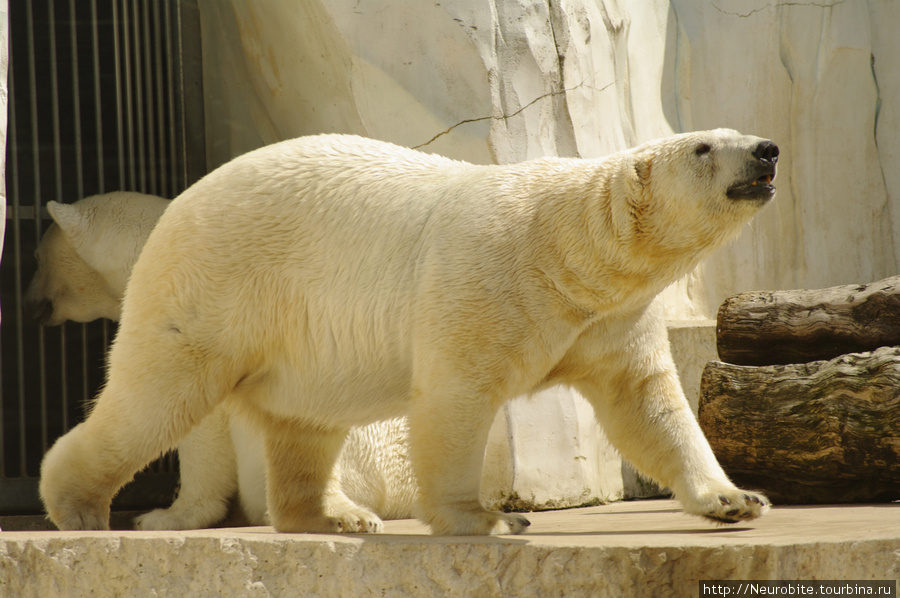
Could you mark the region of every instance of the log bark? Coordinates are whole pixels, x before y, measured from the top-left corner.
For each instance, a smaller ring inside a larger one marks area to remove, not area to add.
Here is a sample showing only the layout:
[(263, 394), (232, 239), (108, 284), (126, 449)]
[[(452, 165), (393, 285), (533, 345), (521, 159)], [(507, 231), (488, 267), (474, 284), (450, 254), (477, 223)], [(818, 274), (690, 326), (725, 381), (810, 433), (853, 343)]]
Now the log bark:
[(711, 361), (704, 371), (700, 389), (699, 421), (721, 465), (738, 485), (766, 492), (776, 504), (874, 502), (900, 499), (900, 347), (886, 347), (870, 352), (845, 355), (832, 360), (801, 364), (758, 367), (738, 366)]
[(900, 275), (866, 285), (848, 285), (815, 290), (775, 291), (742, 293), (728, 298), (720, 307), (717, 318), (717, 347), (720, 359), (724, 362), (741, 365), (765, 365), (799, 363), (828, 359), (847, 353), (870, 351), (883, 346), (900, 345)]

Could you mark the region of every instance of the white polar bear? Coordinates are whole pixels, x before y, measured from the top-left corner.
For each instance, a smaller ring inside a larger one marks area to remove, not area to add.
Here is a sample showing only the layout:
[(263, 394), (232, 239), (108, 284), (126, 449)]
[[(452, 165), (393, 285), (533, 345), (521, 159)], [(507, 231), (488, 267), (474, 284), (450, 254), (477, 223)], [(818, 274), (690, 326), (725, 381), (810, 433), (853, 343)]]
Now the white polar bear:
[(300, 138), (255, 150), (217, 169), (175, 199), (150, 237), (134, 269), (125, 299), (119, 333), (111, 352), (108, 380), (89, 418), (55, 443), (44, 459), (40, 491), (50, 517), (61, 529), (106, 529), (111, 497), (139, 468), (176, 443), (223, 401), (253, 417), (265, 434), (269, 513), (276, 530), (293, 532), (380, 531), (379, 517), (349, 500), (335, 483), (335, 464), (349, 427), (408, 413), (411, 455), (418, 482), (420, 517), (436, 534), (501, 534), (522, 532), (529, 522), (521, 515), (487, 511), (478, 501), (482, 459), (492, 417), (505, 400), (558, 384), (571, 384), (591, 402), (611, 441), (640, 471), (671, 488), (687, 512), (727, 522), (756, 518), (769, 507), (763, 496), (736, 488), (720, 468), (683, 395), (669, 349), (664, 322), (651, 301), (661, 290), (731, 239), (772, 196), (777, 148), (772, 142), (725, 129), (664, 138), (599, 160), (541, 159), (508, 166), (477, 166), (357, 137), (331, 135)]
[[(54, 223), (46, 230), (36, 251), (38, 267), (25, 294), (26, 312), (46, 326), (58, 325), (65, 321), (89, 322), (101, 317), (119, 321), (126, 282), (146, 240), (171, 201), (159, 197), (131, 192), (114, 192), (85, 198), (69, 205), (50, 201), (47, 206)], [(177, 499), (168, 509), (156, 509), (134, 520), (138, 529), (190, 529), (210, 526), (221, 520), (235, 491), (250, 525), (266, 525), (265, 460), (262, 436), (222, 405), (195, 427), (179, 445), (181, 484)], [(405, 419), (397, 418), (352, 430), (345, 445), (340, 464), (341, 487), (350, 498), (386, 519), (411, 518), (415, 494), (415, 481), (409, 461)]]
[(119, 319), (124, 291), (133, 266), (152, 230), (170, 202), (157, 196), (131, 192), (115, 192), (84, 198), (70, 205), (49, 201), (47, 208), (54, 222), (45, 232), (35, 253), (38, 268), (26, 290), (23, 300), (25, 308), (39, 323), (49, 326), (59, 325), (66, 321), (89, 322), (100, 318)]

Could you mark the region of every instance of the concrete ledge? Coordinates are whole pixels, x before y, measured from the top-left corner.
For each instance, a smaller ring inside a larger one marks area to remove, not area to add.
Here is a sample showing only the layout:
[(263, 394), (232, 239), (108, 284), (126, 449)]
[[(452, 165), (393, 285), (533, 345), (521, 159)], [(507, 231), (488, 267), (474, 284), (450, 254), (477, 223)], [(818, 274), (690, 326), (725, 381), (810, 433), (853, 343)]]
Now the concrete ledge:
[(386, 521), (386, 534), (368, 536), (277, 534), (270, 528), (240, 528), (175, 532), (0, 532), (0, 595), (21, 597), (132, 596), (380, 596), (697, 596), (700, 579), (900, 579), (900, 505), (777, 508), (758, 522), (720, 527), (680, 513), (676, 503), (666, 500), (619, 503), (598, 507), (530, 514), (531, 530), (523, 536), (488, 538), (448, 538), (423, 535), (426, 529), (416, 521)]

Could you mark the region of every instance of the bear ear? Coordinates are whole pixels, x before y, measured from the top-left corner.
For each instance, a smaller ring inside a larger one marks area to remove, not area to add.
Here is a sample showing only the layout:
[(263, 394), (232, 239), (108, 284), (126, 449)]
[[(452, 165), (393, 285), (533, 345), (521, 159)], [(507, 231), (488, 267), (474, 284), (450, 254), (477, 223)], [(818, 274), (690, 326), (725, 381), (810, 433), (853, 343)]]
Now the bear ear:
[(634, 167), (634, 172), (637, 179), (642, 185), (647, 184), (650, 179), (652, 167), (652, 158), (645, 156), (639, 156), (635, 158)]
[(92, 218), (92, 211), (77, 204), (64, 204), (53, 201), (49, 201), (47, 205), (47, 211), (80, 256), (83, 252), (82, 247), (89, 242)]
[(49, 201), (47, 205), (48, 212), (54, 221), (69, 239), (74, 241), (83, 235), (89, 224), (89, 219), (76, 204), (64, 204), (53, 201)]

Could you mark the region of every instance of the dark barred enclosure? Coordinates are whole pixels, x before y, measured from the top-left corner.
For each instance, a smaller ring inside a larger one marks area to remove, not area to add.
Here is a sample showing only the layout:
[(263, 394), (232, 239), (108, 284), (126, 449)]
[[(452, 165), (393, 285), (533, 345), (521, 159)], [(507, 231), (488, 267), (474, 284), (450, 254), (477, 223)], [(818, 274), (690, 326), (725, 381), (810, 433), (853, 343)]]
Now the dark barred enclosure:
[[(105, 355), (116, 325), (107, 321), (43, 328), (24, 313), (21, 298), (37, 266), (33, 254), (43, 232), (52, 223), (45, 207), (48, 200), (69, 203), (90, 195), (125, 189), (173, 198), (205, 172), (199, 17), (196, 0), (9, 0), (9, 102), (6, 165), (7, 211), (6, 232), (0, 269), (0, 303), (2, 307), (0, 379), (0, 516), (41, 512), (37, 489), (41, 457), (54, 440), (82, 420), (103, 380)], [(170, 456), (152, 465), (118, 496), (115, 507), (133, 509), (162, 506), (172, 499), (178, 466)]]

